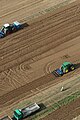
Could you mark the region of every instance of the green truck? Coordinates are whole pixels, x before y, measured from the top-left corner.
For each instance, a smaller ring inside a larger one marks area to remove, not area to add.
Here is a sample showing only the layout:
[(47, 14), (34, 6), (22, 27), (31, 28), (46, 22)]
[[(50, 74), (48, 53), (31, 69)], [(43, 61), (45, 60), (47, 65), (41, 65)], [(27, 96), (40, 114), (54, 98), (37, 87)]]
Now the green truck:
[(39, 111), (41, 107), (36, 103), (34, 103), (24, 108), (20, 109), (18, 109), (14, 110), (14, 112), (12, 118), (9, 116), (5, 116), (2, 118), (0, 118), (0, 120), (21, 120), (33, 114), (34, 112), (34, 114)]
[(21, 109), (17, 109), (14, 111), (13, 118), (15, 120), (22, 120), (22, 119), (27, 117), (40, 110), (40, 106), (37, 104), (35, 103), (31, 105)]

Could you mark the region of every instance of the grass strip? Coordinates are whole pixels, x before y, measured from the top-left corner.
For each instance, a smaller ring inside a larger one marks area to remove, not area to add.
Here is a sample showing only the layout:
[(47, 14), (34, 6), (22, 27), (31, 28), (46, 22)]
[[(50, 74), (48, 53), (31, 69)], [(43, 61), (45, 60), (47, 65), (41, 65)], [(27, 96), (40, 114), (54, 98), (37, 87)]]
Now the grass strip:
[(73, 101), (74, 101), (78, 98), (80, 97), (80, 91), (78, 91), (72, 94), (57, 102), (53, 104), (49, 107), (42, 111), (33, 116), (30, 117), (29, 120), (38, 120), (42, 118), (43, 118), (48, 115), (54, 111), (58, 109), (64, 105), (66, 105), (72, 102)]

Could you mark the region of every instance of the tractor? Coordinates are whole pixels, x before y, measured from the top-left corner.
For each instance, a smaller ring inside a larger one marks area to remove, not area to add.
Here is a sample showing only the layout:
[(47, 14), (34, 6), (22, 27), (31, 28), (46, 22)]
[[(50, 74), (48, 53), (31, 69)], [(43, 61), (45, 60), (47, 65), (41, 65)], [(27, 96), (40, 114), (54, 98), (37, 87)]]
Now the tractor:
[(14, 24), (8, 24), (8, 23), (3, 25), (0, 31), (0, 38), (2, 38), (9, 34), (10, 34), (19, 30), (22, 28), (22, 24), (17, 21), (16, 21), (14, 22), (12, 23)]
[(55, 76), (62, 76), (62, 75), (74, 70), (75, 69), (74, 64), (73, 64), (70, 62), (64, 62), (61, 66), (61, 67), (52, 72)]

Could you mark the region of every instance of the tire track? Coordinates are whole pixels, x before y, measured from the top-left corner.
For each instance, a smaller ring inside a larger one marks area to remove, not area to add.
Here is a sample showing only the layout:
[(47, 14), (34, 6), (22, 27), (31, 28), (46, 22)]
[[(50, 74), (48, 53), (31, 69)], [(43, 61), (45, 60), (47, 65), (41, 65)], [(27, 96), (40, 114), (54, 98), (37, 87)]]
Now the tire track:
[[(66, 29), (63, 30), (66, 32), (66, 34), (64, 33), (64, 37), (65, 35), (70, 33), (70, 31), (72, 32), (75, 32), (76, 31), (76, 28), (78, 30), (78, 27), (80, 29), (79, 27), (79, 24), (77, 26), (74, 26), (74, 29), (72, 25), (72, 30), (69, 31), (69, 30), (68, 30), (68, 33), (67, 32)], [(42, 47), (42, 43), (41, 43), (41, 46), (40, 46), (40, 43), (38, 43), (37, 48), (35, 46), (33, 47), (31, 46), (31, 48), (34, 48), (32, 49), (31, 53), (33, 50), (36, 50), (39, 49), (40, 47)], [(22, 52), (22, 56), (24, 55), (24, 52), (25, 54), (29, 54), (30, 52), (25, 53), (27, 50), (26, 50), (24, 48), (25, 52), (24, 51)], [(8, 61), (9, 62), (10, 61), (11, 55), (8, 58), (6, 58), (6, 61)], [(12, 60), (17, 59), (13, 56), (13, 54), (12, 55), (13, 58), (11, 59), (11, 62)], [(4, 64), (4, 63), (1, 63), (1, 61), (0, 62), (1, 64)], [(60, 35), (59, 36), (63, 37), (63, 35), (62, 36)], [(49, 44), (49, 42), (47, 44), (45, 44), (46, 45)], [(44, 47), (44, 44), (43, 44), (43, 47)], [(20, 54), (20, 57), (21, 57), (21, 54)], [(19, 55), (17, 56), (19, 58)], [(69, 29), (69, 27), (67, 29)], [(16, 56), (16, 54), (14, 54)], [(62, 34), (62, 33), (59, 33)], [(52, 41), (51, 41), (52, 44)], [(39, 45), (39, 48), (38, 45)], [(71, 28), (71, 26), (70, 27)], [(7, 59), (9, 59), (7, 60)], [(2, 61), (3, 62), (3, 60)], [(60, 38), (60, 37), (59, 38)], [(58, 39), (58, 38), (57, 39)], [(16, 52), (15, 52), (16, 53)], [(5, 59), (5, 58), (4, 59)]]

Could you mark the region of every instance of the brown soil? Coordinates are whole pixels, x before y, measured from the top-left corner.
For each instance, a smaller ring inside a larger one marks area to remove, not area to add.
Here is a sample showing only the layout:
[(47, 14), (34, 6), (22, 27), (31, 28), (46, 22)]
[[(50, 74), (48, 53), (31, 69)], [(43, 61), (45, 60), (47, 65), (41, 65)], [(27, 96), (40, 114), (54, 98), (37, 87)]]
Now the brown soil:
[(3, 24), (7, 23), (8, 21), (9, 23), (17, 20), (22, 21), (26, 21), (31, 19), (45, 14), (46, 12), (47, 11), (48, 11), (55, 6), (60, 4), (60, 6), (62, 6), (70, 3), (76, 0), (67, 0), (67, 2), (64, 1), (66, 0), (57, 0), (59, 1), (53, 0), (36, 0), (38, 1), (34, 0), (27, 0), (21, 1), (23, 0), (16, 0), (18, 1), (14, 0), (12, 1), (10, 0), (0, 0), (0, 26)]
[[(79, 73), (80, 71), (80, 8), (80, 1), (78, 0), (78, 1), (67, 6), (57, 10), (57, 11), (47, 14), (35, 20), (37, 22), (29, 22), (29, 26), (20, 31), (10, 35), (0, 40), (0, 108), (2, 109), (4, 106), (9, 105), (25, 96), (25, 93), (30, 92), (34, 89), (43, 85), (45, 85), (45, 87), (53, 80), (53, 84), (55, 85), (55, 83), (61, 82), (62, 79), (66, 79)], [(65, 75), (61, 78), (60, 78), (56, 79), (56, 78), (55, 77), (51, 72), (62, 64), (65, 61), (70, 61), (76, 64), (78, 69), (75, 70), (75, 72), (69, 72), (71, 73)], [(6, 15), (1, 18), (4, 18), (8, 15)], [(5, 20), (9, 20), (10, 23), (9, 17)], [(15, 13), (16, 15), (19, 13)], [(4, 13), (4, 11), (1, 12)], [(53, 79), (55, 79), (55, 82)]]

